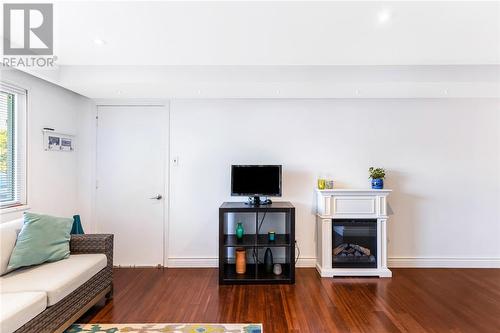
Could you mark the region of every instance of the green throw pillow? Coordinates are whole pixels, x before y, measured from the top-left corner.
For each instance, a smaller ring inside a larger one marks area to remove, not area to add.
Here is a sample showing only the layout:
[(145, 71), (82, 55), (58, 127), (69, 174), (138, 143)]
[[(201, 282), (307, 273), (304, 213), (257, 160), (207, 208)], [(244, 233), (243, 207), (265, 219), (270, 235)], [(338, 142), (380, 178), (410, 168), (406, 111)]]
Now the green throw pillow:
[(19, 234), (6, 271), (11, 271), (22, 267), (35, 265), (47, 262), (52, 262), (67, 258), (70, 254), (69, 242), (70, 238), (70, 233), (73, 223), (73, 219), (56, 217), (25, 212), (24, 215), (24, 224)]

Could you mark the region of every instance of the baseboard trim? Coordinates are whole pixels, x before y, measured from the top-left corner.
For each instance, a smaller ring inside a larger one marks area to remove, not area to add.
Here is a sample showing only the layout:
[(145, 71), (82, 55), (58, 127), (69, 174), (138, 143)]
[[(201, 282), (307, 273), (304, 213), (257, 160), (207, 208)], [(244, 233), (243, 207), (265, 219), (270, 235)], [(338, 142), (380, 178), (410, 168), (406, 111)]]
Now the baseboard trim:
[[(167, 267), (172, 268), (211, 268), (218, 267), (218, 258), (169, 258), (167, 261)], [(315, 267), (316, 262), (316, 258), (299, 258), (296, 264), (296, 267)]]
[(311, 257), (309, 258), (299, 258), (296, 264), (296, 267), (305, 268), (315, 268), (316, 266), (316, 259), (315, 257)]
[(218, 258), (168, 258), (167, 263), (167, 268), (211, 268), (218, 267)]
[[(391, 268), (500, 268), (500, 258), (470, 258), (450, 257), (446, 258), (440, 257), (390, 257), (388, 260), (388, 267)], [(202, 258), (186, 257), (184, 258), (169, 258), (167, 261), (167, 267), (176, 268), (214, 268), (218, 267), (218, 258)], [(312, 257), (306, 258), (299, 258), (296, 267), (315, 267), (316, 262), (316, 258)]]
[(445, 258), (439, 257), (390, 257), (388, 260), (388, 267), (391, 268), (500, 268), (500, 258), (471, 258), (449, 257)]

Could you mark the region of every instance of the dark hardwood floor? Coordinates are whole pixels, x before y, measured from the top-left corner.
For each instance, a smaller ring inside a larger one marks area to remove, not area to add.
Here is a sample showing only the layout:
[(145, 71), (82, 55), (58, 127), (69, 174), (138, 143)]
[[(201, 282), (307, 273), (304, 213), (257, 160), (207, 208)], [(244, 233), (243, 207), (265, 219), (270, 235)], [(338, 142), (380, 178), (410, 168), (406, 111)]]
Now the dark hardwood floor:
[(219, 286), (217, 269), (116, 269), (114, 279), (114, 299), (108, 303), (93, 307), (80, 321), (94, 323), (175, 322), (264, 323), (264, 333), (279, 332), (481, 332), (500, 332), (500, 269), (393, 269), (393, 279), (363, 278), (320, 278), (314, 269), (296, 269), (296, 285), (281, 285)]

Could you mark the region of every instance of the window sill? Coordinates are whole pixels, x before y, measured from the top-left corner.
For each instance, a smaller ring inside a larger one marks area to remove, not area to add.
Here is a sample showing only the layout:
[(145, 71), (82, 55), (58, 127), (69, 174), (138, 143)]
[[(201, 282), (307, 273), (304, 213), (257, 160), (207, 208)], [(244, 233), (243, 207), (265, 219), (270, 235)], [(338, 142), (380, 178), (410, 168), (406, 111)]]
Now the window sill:
[(18, 206), (2, 208), (0, 210), (0, 215), (3, 215), (18, 212), (29, 210), (31, 208), (27, 205), (18, 205)]

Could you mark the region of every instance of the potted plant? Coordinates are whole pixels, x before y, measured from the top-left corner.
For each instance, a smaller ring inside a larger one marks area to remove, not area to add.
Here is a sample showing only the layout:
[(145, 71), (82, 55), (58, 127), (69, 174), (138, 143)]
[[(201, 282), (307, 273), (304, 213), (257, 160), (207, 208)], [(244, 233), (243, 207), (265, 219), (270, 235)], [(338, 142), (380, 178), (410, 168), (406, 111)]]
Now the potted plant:
[(369, 169), (370, 177), (368, 178), (371, 178), (372, 189), (383, 189), (384, 183), (383, 184), (383, 180), (385, 177), (385, 170), (382, 168), (378, 168), (370, 167)]

